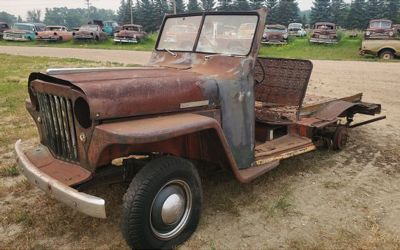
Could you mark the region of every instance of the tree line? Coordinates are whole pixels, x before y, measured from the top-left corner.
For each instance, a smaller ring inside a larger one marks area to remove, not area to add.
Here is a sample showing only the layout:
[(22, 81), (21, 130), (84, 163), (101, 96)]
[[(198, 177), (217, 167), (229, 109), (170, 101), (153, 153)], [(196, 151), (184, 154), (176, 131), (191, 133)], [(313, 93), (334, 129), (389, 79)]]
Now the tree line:
[[(287, 25), (292, 22), (299, 22), (312, 25), (316, 22), (323, 21), (333, 22), (342, 27), (354, 29), (365, 29), (370, 19), (385, 18), (392, 20), (396, 23), (400, 23), (400, 0), (353, 0), (350, 4), (346, 3), (342, 0), (314, 0), (313, 5), (310, 11), (300, 12), (298, 5), (297, 0), (185, 0), (175, 0), (177, 13), (195, 12), (204, 11), (244, 11), (257, 9), (263, 6), (268, 7), (267, 23), (277, 23)], [(131, 23), (131, 10), (133, 15), (133, 23), (140, 24), (149, 32), (156, 31), (159, 27), (165, 14), (169, 14), (173, 13), (172, 0), (121, 0), (119, 8), (116, 13), (112, 10), (102, 9), (98, 9), (92, 6), (88, 9), (79, 8), (71, 9), (66, 7), (54, 8), (46, 8), (42, 21), (43, 12), (36, 10), (28, 11), (26, 21), (31, 22), (43, 22), (50, 25), (63, 25), (70, 28), (77, 27), (93, 19), (106, 20), (116, 20), (121, 24)], [(5, 21), (11, 23), (22, 21), (21, 17), (17, 17), (3, 11), (0, 14), (0, 21)]]

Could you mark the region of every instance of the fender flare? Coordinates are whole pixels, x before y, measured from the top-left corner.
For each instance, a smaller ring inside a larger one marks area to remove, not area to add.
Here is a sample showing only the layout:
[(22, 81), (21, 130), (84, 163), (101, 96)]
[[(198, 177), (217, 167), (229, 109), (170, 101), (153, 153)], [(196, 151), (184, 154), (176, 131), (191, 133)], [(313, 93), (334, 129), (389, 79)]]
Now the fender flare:
[(238, 168), (226, 139), (219, 123), (213, 118), (197, 114), (189, 113), (176, 114), (157, 117), (147, 118), (103, 124), (96, 126), (93, 133), (91, 142), (87, 152), (89, 164), (93, 170), (99, 165), (102, 154), (110, 154), (106, 149), (114, 145), (128, 146), (133, 145), (144, 145), (167, 140), (204, 131), (211, 130), (215, 132), (222, 146), (223, 151), (229, 165), (237, 179), (241, 181), (241, 176)]

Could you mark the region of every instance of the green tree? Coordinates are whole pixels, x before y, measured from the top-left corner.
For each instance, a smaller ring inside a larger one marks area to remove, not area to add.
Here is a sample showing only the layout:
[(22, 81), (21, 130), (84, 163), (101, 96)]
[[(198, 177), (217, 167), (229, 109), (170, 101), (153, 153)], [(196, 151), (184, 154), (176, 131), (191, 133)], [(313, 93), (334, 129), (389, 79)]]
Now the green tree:
[(201, 6), (204, 11), (210, 11), (214, 10), (215, 5), (215, 1), (213, 0), (201, 0)]
[(250, 9), (255, 10), (260, 8), (264, 6), (264, 2), (266, 1), (262, 0), (249, 0)]
[(266, 23), (269, 24), (273, 24), (277, 22), (277, 15), (276, 10), (278, 3), (278, 1), (276, 0), (267, 0), (266, 2), (266, 6), (268, 10), (267, 16), (266, 19)]
[[(176, 8), (176, 12), (177, 14), (181, 13), (184, 13), (186, 8), (184, 3), (183, 0), (175, 0)], [(171, 0), (171, 9), (173, 12), (173, 3)]]
[(131, 16), (130, 9), (130, 2), (128, 2), (133, 0), (126, 0), (128, 1), (122, 0), (121, 0), (120, 5), (120, 6), (117, 12), (118, 16), (117, 20), (121, 25), (130, 23), (131, 19), (130, 14)]
[(330, 16), (329, 21), (330, 21), (342, 27), (346, 25), (345, 18), (346, 20), (346, 5), (343, 0), (333, 0), (331, 1), (330, 10)]
[(231, 0), (223, 0), (219, 1), (219, 6), (217, 8), (218, 11), (231, 11), (235, 9)]
[(234, 10), (239, 11), (246, 11), (250, 10), (250, 6), (248, 2), (246, 1), (248, 0), (235, 0), (233, 4), (234, 8)]
[(1, 11), (0, 14), (0, 20), (1, 22), (5, 22), (10, 25), (11, 25), (16, 22), (17, 22), (17, 17), (13, 15), (3, 11)]
[(400, 22), (400, 0), (386, 0), (385, 3), (384, 13), (384, 17), (391, 20), (396, 23), (399, 22)]
[(366, 7), (366, 17), (368, 20), (373, 19), (379, 18), (381, 17), (382, 9), (382, 4), (383, 2), (379, 0), (368, 0)]
[(300, 11), (298, 5), (298, 3), (294, 0), (280, 0), (275, 10), (276, 10), (276, 22), (287, 26), (290, 23), (296, 22), (300, 22), (300, 17), (299, 15)]
[(154, 0), (154, 11), (156, 15), (154, 20), (155, 22), (155, 26), (158, 27), (160, 26), (163, 19), (166, 13), (168, 13), (172, 10), (169, 9), (168, 2), (165, 0)]
[(187, 8), (189, 13), (190, 12), (197, 12), (201, 11), (201, 9), (198, 1), (196, 0), (189, 0), (188, 3)]
[(37, 9), (39, 10), (33, 9), (35, 10), (31, 10), (27, 11), (27, 20), (28, 22), (37, 23), (41, 22), (41, 10)]
[(350, 6), (350, 10), (347, 19), (347, 28), (356, 29), (365, 29), (367, 25), (368, 21), (366, 15), (366, 11), (365, 7), (366, 5), (364, 0), (354, 0), (351, 4)]
[(330, 12), (330, 0), (316, 0), (313, 2), (313, 6), (311, 8), (310, 21), (311, 23), (309, 24), (315, 24), (316, 22), (323, 21), (329, 21), (330, 17), (331, 17)]

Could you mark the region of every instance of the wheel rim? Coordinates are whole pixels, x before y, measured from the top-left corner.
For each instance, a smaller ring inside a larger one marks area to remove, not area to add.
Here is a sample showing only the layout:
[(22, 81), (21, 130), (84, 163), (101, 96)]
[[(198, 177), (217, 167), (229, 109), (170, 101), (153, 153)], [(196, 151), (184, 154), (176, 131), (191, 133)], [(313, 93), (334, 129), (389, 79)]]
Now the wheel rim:
[(387, 60), (391, 59), (391, 55), (388, 53), (384, 53), (383, 55), (383, 59)]
[(152, 231), (158, 239), (167, 240), (175, 237), (185, 228), (190, 216), (192, 205), (192, 194), (189, 186), (184, 180), (172, 180), (160, 188), (160, 189), (153, 200), (150, 212), (150, 224)]

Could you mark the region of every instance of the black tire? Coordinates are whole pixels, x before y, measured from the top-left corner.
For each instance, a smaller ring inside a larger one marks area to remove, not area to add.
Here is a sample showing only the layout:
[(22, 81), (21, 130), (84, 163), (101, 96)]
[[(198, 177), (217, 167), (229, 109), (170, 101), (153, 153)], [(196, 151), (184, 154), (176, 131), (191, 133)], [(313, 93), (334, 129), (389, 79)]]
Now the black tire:
[(387, 50), (384, 50), (379, 53), (379, 57), (382, 59), (387, 60), (392, 60), (394, 57), (394, 52), (391, 50), (385, 49)]
[[(170, 249), (182, 243), (190, 237), (195, 230), (198, 224), (200, 216), (202, 201), (202, 191), (200, 178), (196, 169), (192, 163), (186, 160), (176, 157), (168, 156), (153, 160), (144, 166), (134, 178), (131, 183), (123, 199), (123, 210), (121, 227), (123, 235), (129, 246), (134, 249)], [(168, 211), (181, 211), (184, 209), (183, 213), (178, 212), (174, 212), (173, 216), (177, 217), (174, 221), (168, 224), (165, 220), (163, 212), (165, 207), (166, 201), (175, 194), (181, 196), (178, 203), (181, 209), (172, 208)]]
[(332, 141), (332, 146), (334, 150), (342, 150), (346, 145), (348, 141), (349, 136), (347, 127), (343, 126), (344, 125), (339, 125), (336, 129), (333, 136)]

